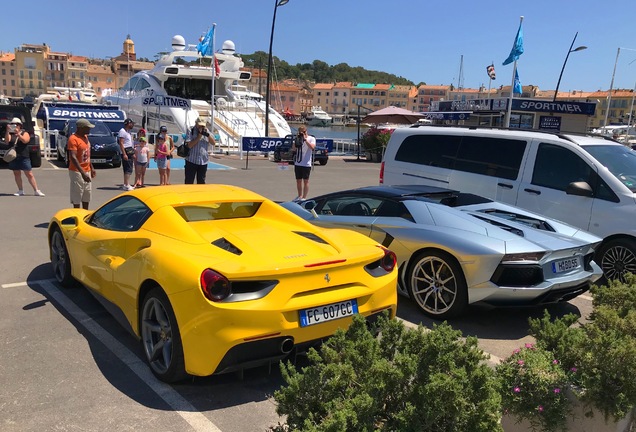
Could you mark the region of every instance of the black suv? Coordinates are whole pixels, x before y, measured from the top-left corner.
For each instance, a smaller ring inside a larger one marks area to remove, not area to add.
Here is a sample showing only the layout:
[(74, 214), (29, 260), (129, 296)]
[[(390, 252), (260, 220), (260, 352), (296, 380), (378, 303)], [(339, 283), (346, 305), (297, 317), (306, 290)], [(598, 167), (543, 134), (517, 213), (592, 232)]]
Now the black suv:
[[(117, 167), (121, 166), (122, 156), (115, 132), (111, 132), (110, 128), (103, 122), (98, 120), (91, 120), (95, 127), (91, 128), (88, 136), (91, 147), (90, 155), (92, 164), (108, 164)], [(76, 130), (76, 119), (66, 120), (63, 130), (59, 132), (56, 148), (57, 152), (57, 160), (63, 160), (68, 168), (69, 158), (67, 150), (68, 139)]]
[(26, 106), (4, 105), (0, 105), (0, 163), (4, 163), (1, 158), (12, 145), (4, 141), (7, 126), (15, 116), (21, 119), (24, 130), (28, 132), (31, 138), (29, 145), (29, 153), (32, 167), (36, 168), (41, 166), (42, 160), (39, 137), (34, 134), (34, 125), (31, 116), (30, 110)]
[[(291, 149), (293, 141), (296, 137), (293, 135), (287, 135), (279, 145), (274, 150), (274, 161), (279, 162), (283, 161), (294, 162), (294, 154)], [(313, 155), (314, 163), (318, 163), (321, 165), (326, 165), (329, 159), (327, 147), (326, 146), (317, 144)]]

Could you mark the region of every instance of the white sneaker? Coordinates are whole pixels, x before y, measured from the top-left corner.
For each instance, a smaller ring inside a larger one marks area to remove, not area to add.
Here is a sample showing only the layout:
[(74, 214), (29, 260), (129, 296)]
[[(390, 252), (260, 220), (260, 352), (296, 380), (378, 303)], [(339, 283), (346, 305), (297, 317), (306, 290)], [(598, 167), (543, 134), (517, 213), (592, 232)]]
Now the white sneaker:
[(19, 190), (18, 192), (13, 194), (15, 196), (23, 196), (25, 195), (23, 190)]
[(133, 186), (129, 185), (125, 185), (125, 190), (130, 191), (135, 190), (135, 188)]
[(34, 193), (35, 197), (36, 196), (44, 197), (45, 195), (44, 193), (39, 190), (36, 190)]

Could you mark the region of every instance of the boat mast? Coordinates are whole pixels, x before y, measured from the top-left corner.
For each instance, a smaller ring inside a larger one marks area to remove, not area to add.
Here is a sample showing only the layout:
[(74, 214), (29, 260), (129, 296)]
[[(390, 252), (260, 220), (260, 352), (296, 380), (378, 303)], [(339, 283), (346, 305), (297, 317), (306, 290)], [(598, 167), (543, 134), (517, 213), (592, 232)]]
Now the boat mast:
[(460, 65), (458, 79), (458, 83), (457, 88), (458, 90), (462, 90), (464, 87), (463, 65), (463, 55), (461, 55), (460, 60)]

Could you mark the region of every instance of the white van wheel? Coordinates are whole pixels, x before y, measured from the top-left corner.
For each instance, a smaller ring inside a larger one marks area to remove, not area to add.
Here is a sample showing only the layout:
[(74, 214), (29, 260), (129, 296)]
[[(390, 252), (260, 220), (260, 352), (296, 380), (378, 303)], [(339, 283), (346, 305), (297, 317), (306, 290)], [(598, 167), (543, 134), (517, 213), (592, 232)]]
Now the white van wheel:
[(619, 280), (625, 283), (625, 273), (636, 273), (636, 241), (629, 239), (616, 239), (608, 242), (598, 251), (598, 263), (603, 271), (605, 277), (609, 280)]

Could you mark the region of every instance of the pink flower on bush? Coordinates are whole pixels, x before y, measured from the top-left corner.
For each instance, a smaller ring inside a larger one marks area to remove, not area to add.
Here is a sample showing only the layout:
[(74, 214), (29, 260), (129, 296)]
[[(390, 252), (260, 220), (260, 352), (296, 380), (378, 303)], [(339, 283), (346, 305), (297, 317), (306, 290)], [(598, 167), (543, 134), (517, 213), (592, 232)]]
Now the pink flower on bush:
[(555, 388), (554, 391), (555, 394), (557, 394), (561, 392), (561, 389), (559, 388)]
[(578, 369), (576, 367), (572, 367), (570, 370), (571, 372), (576, 373)]
[(519, 350), (518, 348), (514, 350), (513, 353), (513, 354), (517, 354), (520, 353), (520, 348)]
[(524, 360), (519, 360), (517, 361), (518, 365), (523, 366), (525, 364)]
[(556, 365), (559, 364), (558, 360), (554, 359), (552, 363)]
[(543, 412), (544, 410), (543, 406), (539, 405), (537, 409), (538, 409), (539, 412)]
[(520, 393), (521, 391), (520, 387), (516, 387), (513, 389), (514, 393)]
[(534, 349), (534, 345), (530, 343), (526, 343), (525, 346), (525, 348), (530, 349)]

